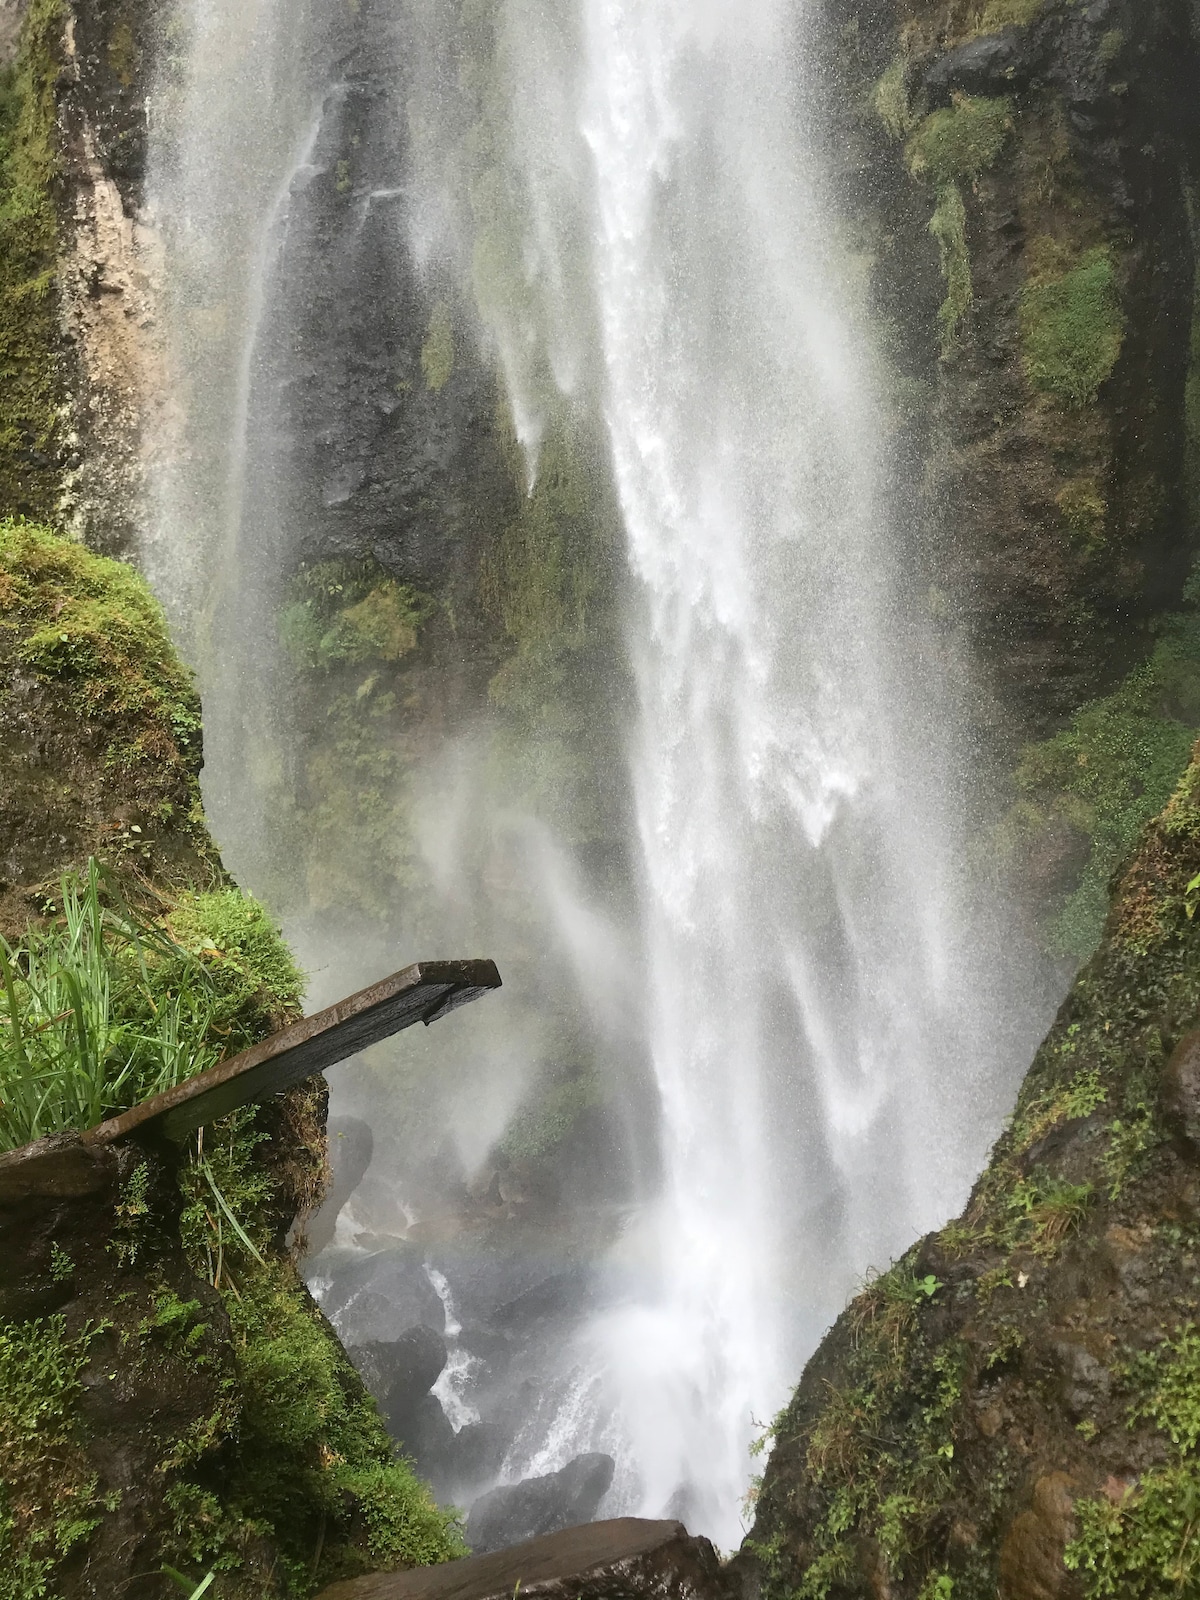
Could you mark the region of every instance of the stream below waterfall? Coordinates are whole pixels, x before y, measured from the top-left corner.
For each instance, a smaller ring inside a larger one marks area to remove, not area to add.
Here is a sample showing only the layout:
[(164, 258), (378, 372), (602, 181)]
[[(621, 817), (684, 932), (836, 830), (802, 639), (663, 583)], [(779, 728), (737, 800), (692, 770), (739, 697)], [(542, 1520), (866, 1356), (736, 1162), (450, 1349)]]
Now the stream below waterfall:
[[(833, 24), (816, 0), (353, 0), (183, 0), (179, 48), (153, 99), (149, 210), (163, 239), (167, 351), (181, 419), (158, 453), (143, 560), (198, 671), (206, 713), (205, 805), (230, 870), (278, 911), (322, 1004), (416, 958), (488, 955), (500, 965), (505, 990), (330, 1077), (337, 1217), (305, 1271), (341, 1336), (386, 1389), (384, 1414), (440, 1494), (461, 1503), (592, 1455), (612, 1458), (611, 1484), (569, 1500), (572, 1515), (676, 1515), (726, 1549), (740, 1540), (754, 1445), (853, 1287), (962, 1204), (1047, 1016), (1047, 985), (1001, 900), (971, 894), (964, 833), (977, 777), (963, 716), (971, 669), (937, 631), (921, 557), (920, 519), (889, 409), (887, 367), (844, 194), (845, 163), (827, 115)], [(566, 459), (589, 462), (586, 494), (573, 489)]]

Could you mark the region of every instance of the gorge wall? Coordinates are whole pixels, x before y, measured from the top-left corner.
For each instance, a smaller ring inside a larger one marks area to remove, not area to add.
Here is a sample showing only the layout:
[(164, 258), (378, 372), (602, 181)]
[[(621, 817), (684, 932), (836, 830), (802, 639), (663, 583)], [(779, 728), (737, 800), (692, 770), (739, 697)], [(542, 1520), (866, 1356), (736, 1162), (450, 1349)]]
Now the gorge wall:
[[(630, 893), (628, 789), (616, 755), (629, 687), (617, 620), (622, 562), (608, 455), (583, 406), (553, 413), (532, 494), (515, 418), (461, 282), (398, 250), (397, 184), (421, 125), (403, 114), (420, 61), (389, 8), (365, 1), (324, 18), (297, 102), (314, 120), (280, 197), (286, 235), (265, 255), (275, 289), (247, 373), (247, 497), (273, 566), (254, 595), (190, 589), (176, 603), (203, 621), (190, 643), (214, 692), (238, 701), (236, 740), (261, 764), (260, 809), (237, 869), (310, 936), (347, 949), (366, 923), (380, 951), (429, 928), (434, 895), (455, 899), (461, 933), (485, 942), (503, 918), (528, 919), (517, 975), (528, 998), (530, 1071), (466, 1184), (462, 1152), (430, 1147), (429, 1120), (395, 1136), (438, 1200), (419, 1243), (481, 1230), (492, 1247), (531, 1213), (559, 1228), (572, 1172), (591, 1158), (571, 1247), (654, 1178), (643, 1063), (622, 1035), (627, 1077), (601, 1083), (577, 988), (578, 953), (556, 951), (520, 901), (526, 858), (492, 817), (451, 838), (458, 871), (431, 883), (421, 832), (458, 780), (436, 771), (448, 735), (490, 726), (480, 763), (500, 765), (525, 814), (551, 822), (603, 899), (620, 904)], [(897, 506), (935, 637), (934, 666), (959, 683), (975, 787), (967, 850), (980, 898), (1015, 895), (1053, 995), (1100, 936), (1111, 872), (1174, 789), (1200, 725), (1200, 636), (1187, 581), (1200, 529), (1200, 344), (1196, 311), (1197, 17), (1185, 3), (852, 4), (837, 0), (820, 35), (826, 140), (843, 202), (842, 251), (877, 333)], [(983, 1594), (1002, 1564), (1013, 1600), (1073, 1580), (1013, 1576), (1023, 1557), (998, 1555), (1021, 1515), (1066, 1529), (1063, 1495), (1105, 1489), (1068, 1449), (1025, 1448), (1034, 1404), (1059, 1445), (1078, 1421), (1112, 1431), (1117, 1411), (1048, 1399), (1063, 1362), (1100, 1361), (1055, 1286), (1032, 1333), (1006, 1310), (1046, 1260), (1082, 1263), (1103, 1229), (1159, 1267), (1159, 1188), (1183, 1185), (1152, 1089), (1109, 1080), (1067, 1081), (1034, 1145), (1085, 1099), (1085, 1131), (1032, 1156), (1009, 1138), (965, 1228), (859, 1305), (820, 1360), (853, 1364), (875, 1338), (895, 1371), (836, 1377), (835, 1390), (872, 1417), (924, 1351), (979, 1422), (930, 1437), (853, 1502), (854, 1537), (830, 1534), (837, 1493), (866, 1481), (859, 1415), (826, 1457), (813, 1458), (814, 1376), (783, 1424), (755, 1539), (771, 1580), (821, 1593)], [(164, 565), (143, 530), (168, 462), (199, 461), (174, 501), (200, 570), (223, 568), (228, 528), (211, 520), (227, 482), (207, 460), (164, 299), (168, 226), (147, 172), (146, 105), (172, 102), (179, 16), (132, 0), (81, 7), (28, 0), (23, 52), (5, 84), (0, 318), (0, 493), (4, 510), (52, 518), (90, 545)], [(455, 58), (471, 91), (466, 142), (487, 178), (493, 12), (467, 15)], [(190, 369), (235, 360), (236, 295), (187, 306)], [(1183, 854), (1171, 870), (1170, 952), (1138, 945), (1137, 960), (1188, 963)], [(925, 1515), (960, 1452), (969, 1484), (954, 1528)], [(1110, 1165), (1139, 1140), (1149, 1187), (1111, 1193)], [(1185, 993), (1152, 1046), (1130, 1035), (1130, 1056), (1158, 1060), (1184, 1028)], [(258, 716), (254, 684), (283, 679), (283, 727)], [(989, 1273), (984, 1335), (961, 1329)], [(367, 1071), (364, 1103), (395, 1104)], [(59, 864), (51, 841), (35, 869), (43, 879)], [(1125, 961), (1110, 938), (1095, 973)], [(986, 1478), (992, 1511), (971, 1500)]]

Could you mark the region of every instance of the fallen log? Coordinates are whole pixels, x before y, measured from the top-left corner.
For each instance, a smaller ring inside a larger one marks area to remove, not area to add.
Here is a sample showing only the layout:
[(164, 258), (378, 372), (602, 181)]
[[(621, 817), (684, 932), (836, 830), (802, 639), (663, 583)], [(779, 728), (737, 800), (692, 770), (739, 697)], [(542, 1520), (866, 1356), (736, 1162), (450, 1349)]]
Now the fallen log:
[(576, 1526), (491, 1553), (431, 1566), (340, 1581), (321, 1591), (316, 1600), (514, 1600), (631, 1600), (639, 1595), (661, 1600), (727, 1600), (727, 1585), (715, 1550), (707, 1539), (690, 1536), (683, 1524), (676, 1521), (623, 1518)]

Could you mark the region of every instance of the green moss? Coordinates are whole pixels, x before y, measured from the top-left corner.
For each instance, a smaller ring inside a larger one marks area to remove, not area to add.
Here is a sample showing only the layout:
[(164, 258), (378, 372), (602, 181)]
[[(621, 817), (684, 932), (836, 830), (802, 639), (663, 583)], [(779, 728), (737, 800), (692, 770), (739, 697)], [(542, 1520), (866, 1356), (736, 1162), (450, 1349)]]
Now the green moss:
[(962, 322), (972, 305), (973, 291), (970, 257), (966, 239), (966, 214), (961, 184), (973, 184), (999, 157), (1012, 129), (1012, 103), (1007, 97), (992, 99), (957, 95), (950, 106), (939, 109), (923, 119), (909, 137), (905, 151), (910, 174), (934, 185), (938, 202), (928, 228), (938, 242), (941, 267), (948, 292), (938, 314), (942, 359), (949, 359), (956, 349)]
[(360, 665), (373, 662), (397, 662), (418, 648), (420, 627), (434, 611), (436, 603), (409, 585), (398, 582), (371, 560), (325, 562), (300, 568), (291, 580), (280, 620), (281, 639), (298, 666), (308, 670), (325, 669), (341, 664)]
[(0, 1600), (40, 1600), (53, 1595), (52, 1580), (59, 1563), (97, 1524), (100, 1506), (96, 1499), (96, 1478), (89, 1468), (78, 1425), (77, 1409), (92, 1331), (68, 1338), (64, 1318), (60, 1316), (0, 1327), (0, 1449), (5, 1467), (0, 1489)]
[(1150, 661), (1133, 672), (1113, 693), (1082, 708), (1063, 732), (1024, 751), (1015, 776), (1022, 798), (1008, 817), (1006, 850), (1027, 850), (1065, 828), (1085, 844), (1086, 856), (1080, 873), (1045, 915), (1045, 939), (1050, 952), (1083, 959), (1096, 947), (1108, 909), (1108, 880), (1148, 821), (1164, 807), (1186, 765), (1200, 727), (1200, 619), (1190, 616), (1170, 619)]
[(970, 258), (965, 235), (966, 215), (961, 193), (957, 185), (951, 182), (940, 187), (937, 206), (928, 228), (938, 242), (942, 274), (946, 284), (946, 296), (938, 311), (941, 356), (944, 361), (950, 359), (957, 347), (960, 327), (973, 302), (973, 285)]
[(987, 35), (1009, 28), (1030, 26), (1038, 17), (1044, 8), (1045, 0), (987, 0), (972, 29), (974, 35)]
[[(179, 950), (203, 965), (215, 994), (214, 1015), (210, 1030), (226, 1039), (228, 1053), (245, 1048), (299, 1014), (306, 981), (272, 916), (259, 902), (235, 888), (205, 892), (185, 891), (177, 898), (167, 914), (166, 924)], [(179, 979), (170, 962), (162, 962), (154, 972), (154, 986), (167, 990), (178, 986)]]
[(910, 173), (934, 184), (938, 188), (961, 181), (975, 182), (999, 157), (1013, 129), (1013, 107), (1009, 97), (988, 98), (959, 95), (949, 107), (939, 108), (924, 119), (910, 137), (905, 151)]
[(141, 576), (129, 566), (95, 554), (42, 526), (12, 520), (0, 522), (0, 643), (5, 632), (14, 640), (17, 659), (38, 677), (64, 689), (73, 712), (84, 721), (101, 721), (111, 729), (108, 764), (129, 771), (169, 768), (200, 802), (194, 775), (198, 762), (201, 723), (199, 705), (191, 676), (175, 654), (161, 609)]
[(1139, 1354), (1126, 1370), (1127, 1381), (1138, 1393), (1128, 1409), (1130, 1426), (1146, 1420), (1170, 1445), (1168, 1461), (1145, 1472), (1116, 1499), (1082, 1499), (1074, 1505), (1079, 1533), (1064, 1555), (1067, 1568), (1080, 1574), (1086, 1600), (1156, 1600), (1164, 1594), (1193, 1595), (1200, 1587), (1200, 1362), (1200, 1334), (1189, 1325), (1152, 1352)]
[(55, 196), (59, 165), (56, 144), (56, 88), (60, 67), (65, 8), (61, 0), (29, 0), (16, 64), (0, 74), (0, 514), (49, 515), (58, 499), (62, 385), (58, 367), (59, 342), (55, 274), (57, 239)]
[(434, 392), (440, 392), (449, 381), (454, 369), (455, 349), (453, 326), (448, 304), (443, 300), (437, 300), (432, 311), (428, 333), (422, 348), (420, 360), (427, 387)]
[(1049, 240), (1031, 248), (1032, 272), (1022, 294), (1019, 318), (1026, 376), (1032, 387), (1070, 409), (1089, 405), (1116, 365), (1124, 339), (1125, 324), (1113, 256), (1109, 247), (1093, 247), (1073, 266)]
[(594, 1073), (586, 1073), (541, 1088), (532, 1101), (521, 1110), (508, 1126), (501, 1147), (505, 1155), (514, 1160), (535, 1161), (543, 1157), (570, 1135), (582, 1114), (604, 1104), (603, 1085)]
[(892, 62), (878, 80), (872, 93), (872, 103), (875, 111), (890, 137), (895, 141), (904, 140), (914, 125), (915, 119), (907, 91), (908, 58), (902, 54)]
[(1114, 64), (1123, 51), (1126, 41), (1124, 32), (1120, 29), (1110, 29), (1102, 36), (1097, 51), (1097, 61), (1102, 69), (1106, 70)]
[[(370, 1398), (290, 1264), (270, 1254), (276, 1204), (273, 1178), (259, 1158), (267, 1139), (254, 1108), (244, 1108), (207, 1131), (199, 1153), (180, 1176), (184, 1198), (181, 1233), (194, 1269), (221, 1291), (234, 1336), (237, 1367), (222, 1404), (196, 1448), (180, 1453), (170, 1494), (176, 1527), (164, 1559), (237, 1575), (253, 1538), (266, 1536), (277, 1549), (286, 1594), (303, 1597), (336, 1578), (445, 1560), (465, 1553), (455, 1513), (438, 1508), (408, 1462), (397, 1457)], [(174, 1307), (172, 1327), (183, 1331), (182, 1310)]]

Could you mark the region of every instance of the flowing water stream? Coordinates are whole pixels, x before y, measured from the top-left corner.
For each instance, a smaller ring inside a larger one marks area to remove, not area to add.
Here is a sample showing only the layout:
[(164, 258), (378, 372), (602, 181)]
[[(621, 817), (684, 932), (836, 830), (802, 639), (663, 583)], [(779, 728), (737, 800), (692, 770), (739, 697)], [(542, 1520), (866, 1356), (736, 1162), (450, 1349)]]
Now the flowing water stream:
[[(398, 204), (390, 246), (417, 275), (451, 274), (476, 306), (478, 347), (501, 367), (532, 483), (556, 406), (587, 409), (604, 429), (627, 554), (624, 633), (633, 695), (626, 737), (632, 894), (617, 912), (594, 901), (565, 841), (534, 829), (523, 886), (605, 1071), (648, 1063), (657, 1158), (606, 1259), (615, 1291), (594, 1301), (505, 1458), (506, 1475), (557, 1467), (585, 1448), (608, 1448), (619, 1467), (605, 1510), (680, 1515), (727, 1547), (737, 1541), (753, 1441), (853, 1284), (958, 1205), (995, 1132), (1038, 1017), (1020, 1004), (1000, 907), (973, 908), (960, 877), (966, 768), (892, 478), (880, 371), (841, 214), (818, 70), (822, 14), (812, 0), (572, 0), (553, 11), (525, 0), (494, 0), (483, 58), (488, 145), (501, 199), (463, 205), (465, 15), (448, 0), (361, 0), (396, 49), (398, 147), (344, 229)], [(275, 407), (288, 382), (288, 237), (308, 186), (335, 168), (355, 87), (338, 42), (350, 23), (333, 0), (302, 7), (195, 0), (182, 80), (165, 95), (154, 201), (167, 237), (174, 341), (191, 442), (159, 485), (146, 559), (178, 613), (210, 619), (191, 635), (205, 690), (209, 809), (228, 860), (253, 889), (273, 848), (261, 765), (282, 760), (268, 734), (289, 692), (263, 620), (288, 555), (281, 528), (288, 487)], [(448, 943), (482, 927), (505, 970), (504, 897), (430, 848), (430, 879), (448, 892), (426, 926)], [(451, 739), (442, 769), (465, 810), (520, 811)], [(354, 971), (354, 949), (321, 950), (321, 928), (299, 918), (306, 955)], [(473, 1412), (460, 1351), (451, 1384), (456, 1429)], [(528, 1030), (493, 1046), (510, 1061), (538, 1047)], [(450, 1327), (454, 1282), (435, 1276)]]

